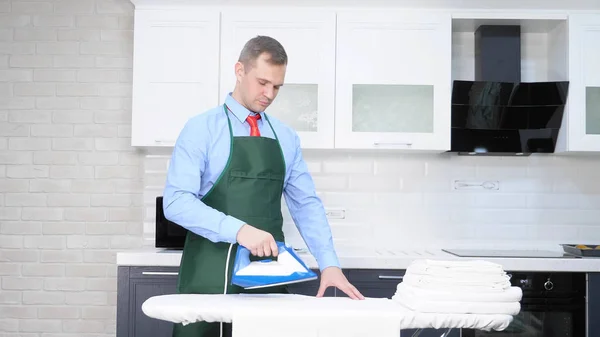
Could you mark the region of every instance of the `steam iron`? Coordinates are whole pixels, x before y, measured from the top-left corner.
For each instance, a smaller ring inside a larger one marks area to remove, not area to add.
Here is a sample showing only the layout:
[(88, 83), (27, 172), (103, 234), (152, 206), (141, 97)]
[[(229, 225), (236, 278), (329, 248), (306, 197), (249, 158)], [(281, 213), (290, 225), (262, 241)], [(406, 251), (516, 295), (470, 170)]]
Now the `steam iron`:
[(246, 248), (240, 245), (237, 250), (234, 263), (234, 268), (232, 278), (232, 283), (245, 289), (254, 289), (271, 287), (314, 280), (318, 278), (317, 274), (310, 270), (306, 265), (295, 253), (292, 248), (288, 247), (283, 242), (276, 242), (278, 247), (278, 256), (262, 258), (251, 255), (250, 251)]

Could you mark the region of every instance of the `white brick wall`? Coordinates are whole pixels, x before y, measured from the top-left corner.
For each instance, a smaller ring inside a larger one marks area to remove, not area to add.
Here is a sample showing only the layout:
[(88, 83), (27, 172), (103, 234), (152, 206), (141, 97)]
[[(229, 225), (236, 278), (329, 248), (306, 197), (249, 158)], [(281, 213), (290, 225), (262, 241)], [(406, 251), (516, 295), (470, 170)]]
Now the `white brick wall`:
[(0, 0), (0, 336), (86, 336), (114, 336), (116, 312), (116, 251), (142, 247), (143, 192), (143, 156), (130, 147), (132, 42), (133, 6), (129, 0), (66, 0), (38, 1)]

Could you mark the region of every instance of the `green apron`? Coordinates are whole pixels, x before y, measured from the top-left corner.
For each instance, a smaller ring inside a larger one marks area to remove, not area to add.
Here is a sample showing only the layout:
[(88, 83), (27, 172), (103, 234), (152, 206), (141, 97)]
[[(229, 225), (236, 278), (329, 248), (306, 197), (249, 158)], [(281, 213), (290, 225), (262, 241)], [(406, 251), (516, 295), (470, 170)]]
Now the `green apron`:
[[(276, 241), (284, 241), (281, 201), (285, 171), (285, 162), (275, 131), (265, 114), (266, 119), (276, 138), (248, 136), (234, 137), (227, 107), (223, 106), (227, 117), (231, 141), (230, 154), (225, 168), (213, 186), (202, 199), (205, 204), (219, 211), (232, 216), (252, 226), (270, 233)], [(188, 230), (185, 242), (179, 272), (177, 289), (179, 293), (224, 294), (226, 264), (229, 263), (226, 294), (247, 293), (279, 293), (286, 292), (287, 287), (274, 287), (247, 291), (240, 287), (231, 284), (231, 278), (238, 245), (221, 242), (215, 243)], [(230, 324), (212, 323), (198, 322), (184, 326), (180, 324), (174, 324), (173, 337), (219, 337), (221, 328), (228, 335), (231, 330)]]

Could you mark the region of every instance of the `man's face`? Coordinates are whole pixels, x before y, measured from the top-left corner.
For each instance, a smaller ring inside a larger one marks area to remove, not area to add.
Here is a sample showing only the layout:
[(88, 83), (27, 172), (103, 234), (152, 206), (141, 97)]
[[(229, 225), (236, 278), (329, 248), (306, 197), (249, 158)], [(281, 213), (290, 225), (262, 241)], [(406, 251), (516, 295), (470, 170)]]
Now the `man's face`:
[(235, 68), (236, 72), (236, 76), (240, 86), (240, 92), (245, 106), (250, 110), (254, 112), (262, 112), (270, 105), (277, 95), (280, 87), (283, 85), (285, 76), (286, 69), (286, 65), (274, 65), (267, 62), (270, 56), (266, 53), (264, 53), (256, 59), (253, 66), (251, 65), (245, 69), (241, 63), (237, 63)]

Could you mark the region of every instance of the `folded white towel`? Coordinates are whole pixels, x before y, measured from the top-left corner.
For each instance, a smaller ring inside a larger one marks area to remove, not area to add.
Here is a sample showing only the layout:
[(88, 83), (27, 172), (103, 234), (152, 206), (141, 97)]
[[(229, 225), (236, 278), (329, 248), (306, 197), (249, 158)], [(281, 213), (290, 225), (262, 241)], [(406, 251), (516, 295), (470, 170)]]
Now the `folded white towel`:
[(394, 295), (391, 299), (408, 308), (417, 312), (428, 313), (444, 313), (467, 314), (494, 314), (517, 315), (520, 310), (520, 302), (479, 302), (457, 301), (444, 301), (428, 300), (402, 292)]
[(473, 292), (502, 292), (511, 287), (511, 284), (508, 276), (502, 276), (479, 278), (475, 275), (465, 274), (462, 278), (440, 277), (425, 275), (418, 275), (407, 272), (403, 278), (403, 282), (407, 284), (418, 288), (437, 289), (450, 289), (463, 288), (469, 286), (468, 291)]
[(461, 286), (443, 289), (431, 289), (414, 287), (404, 282), (398, 284), (397, 287), (396, 294), (399, 294), (421, 299), (428, 301), (446, 301), (485, 302), (517, 302), (521, 301), (523, 293), (521, 288), (517, 287), (510, 287), (503, 291), (495, 291), (487, 292), (483, 291), (479, 292), (471, 292), (471, 286), (459, 287)]
[[(500, 265), (487, 263), (486, 261), (472, 261), (468, 264), (464, 263), (467, 261), (447, 261), (447, 264), (443, 263), (444, 261), (417, 260), (410, 264), (407, 270), (413, 274), (439, 276), (456, 277), (463, 277), (467, 275), (471, 276), (476, 275), (479, 277), (490, 276), (504, 276), (506, 274)], [(462, 262), (456, 266), (455, 262)]]

